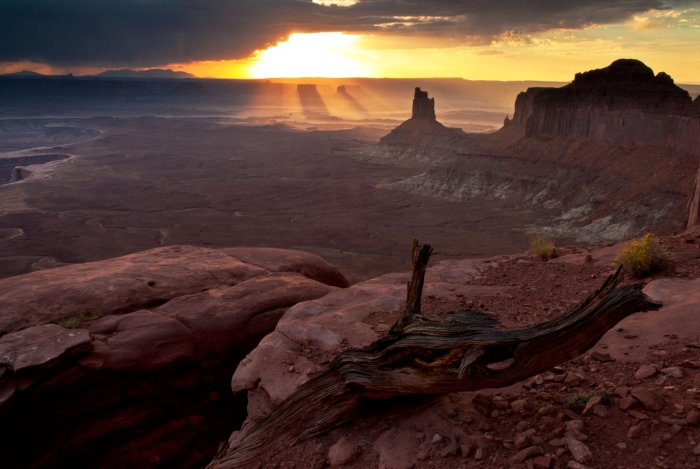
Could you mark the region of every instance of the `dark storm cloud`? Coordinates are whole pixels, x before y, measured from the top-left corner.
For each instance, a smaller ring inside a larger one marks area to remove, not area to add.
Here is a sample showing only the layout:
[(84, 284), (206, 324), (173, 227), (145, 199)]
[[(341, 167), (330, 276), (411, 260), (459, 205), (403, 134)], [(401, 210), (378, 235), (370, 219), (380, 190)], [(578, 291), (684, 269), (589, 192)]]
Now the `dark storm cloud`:
[[(467, 43), (486, 43), (503, 33), (511, 31), (524, 34), (556, 28), (580, 28), (586, 25), (616, 23), (648, 10), (670, 8), (668, 1), (654, 0), (364, 0), (350, 7), (323, 6), (307, 0), (0, 0), (0, 61), (9, 62), (27, 60), (57, 65), (130, 66), (152, 66), (179, 62), (241, 58), (250, 56), (252, 52), (284, 39), (292, 32), (347, 31), (352, 32), (397, 33), (448, 37)], [(699, 4), (700, 0), (681, 0), (685, 4)]]

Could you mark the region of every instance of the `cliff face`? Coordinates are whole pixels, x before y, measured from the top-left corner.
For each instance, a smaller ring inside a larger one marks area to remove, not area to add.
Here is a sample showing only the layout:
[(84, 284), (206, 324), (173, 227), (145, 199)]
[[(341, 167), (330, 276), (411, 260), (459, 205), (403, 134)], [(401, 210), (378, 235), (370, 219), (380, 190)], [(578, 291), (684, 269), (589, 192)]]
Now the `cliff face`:
[(513, 122), (525, 125), (525, 132), (528, 137), (546, 134), (592, 138), (624, 145), (650, 145), (695, 153), (699, 152), (697, 143), (700, 139), (700, 109), (687, 92), (675, 85), (672, 78), (663, 72), (655, 75), (651, 69), (638, 60), (622, 59), (605, 68), (577, 74), (573, 82), (561, 88), (532, 88), (517, 97)]
[(18, 181), (26, 177), (27, 170), (20, 168), (24, 166), (43, 164), (48, 162), (70, 158), (70, 155), (62, 154), (42, 154), (40, 155), (32, 155), (9, 157), (0, 158), (0, 185)]
[(689, 221), (688, 209), (697, 211), (698, 202), (687, 203), (691, 192), (697, 200), (699, 189), (692, 190), (697, 171), (700, 146), (700, 99), (693, 100), (664, 73), (657, 74), (637, 60), (620, 60), (605, 68), (576, 75), (574, 82), (562, 88), (533, 88), (517, 97), (513, 119), (506, 119), (504, 128), (492, 134), (468, 134), (457, 132), (435, 132), (418, 122), (438, 122), (432, 117), (416, 117), (416, 110), (430, 107), (426, 95), (415, 93), (414, 117), (387, 135), (368, 153), (373, 156), (395, 159), (409, 159), (425, 167), (422, 173), (384, 187), (445, 199), (478, 204), (498, 211), (503, 204), (533, 213), (533, 225), (522, 228), (527, 231), (572, 238), (582, 242), (625, 239), (651, 231), (661, 233), (681, 227)]

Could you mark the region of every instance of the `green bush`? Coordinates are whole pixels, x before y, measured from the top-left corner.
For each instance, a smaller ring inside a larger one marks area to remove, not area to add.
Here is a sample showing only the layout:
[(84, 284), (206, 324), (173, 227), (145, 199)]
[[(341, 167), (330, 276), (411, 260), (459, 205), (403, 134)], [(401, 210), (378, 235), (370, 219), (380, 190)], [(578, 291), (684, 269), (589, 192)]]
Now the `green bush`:
[(69, 329), (74, 329), (79, 327), (83, 322), (88, 321), (96, 320), (102, 317), (101, 313), (95, 312), (83, 312), (70, 317), (61, 319), (55, 322), (56, 324), (64, 328)]
[(649, 274), (662, 268), (668, 260), (668, 256), (665, 250), (659, 244), (656, 236), (648, 232), (640, 242), (635, 241), (614, 260), (614, 264), (622, 267), (625, 272), (635, 277), (641, 278)]
[(603, 401), (603, 403), (607, 404), (611, 402), (613, 395), (606, 389), (596, 391), (587, 393), (580, 393), (571, 397), (567, 402), (568, 407), (575, 407), (584, 406), (592, 397), (596, 395), (600, 395)]
[(537, 236), (530, 241), (530, 251), (537, 257), (543, 260), (548, 260), (556, 257), (556, 251), (554, 243), (550, 238), (545, 237), (541, 236)]

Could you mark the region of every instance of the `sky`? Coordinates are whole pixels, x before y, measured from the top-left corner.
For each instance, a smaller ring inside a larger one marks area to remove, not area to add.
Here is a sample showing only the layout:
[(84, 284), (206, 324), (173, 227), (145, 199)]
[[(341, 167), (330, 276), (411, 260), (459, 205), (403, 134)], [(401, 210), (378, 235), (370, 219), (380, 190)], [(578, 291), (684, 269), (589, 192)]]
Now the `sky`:
[(460, 77), (473, 80), (535, 80), (570, 81), (577, 72), (603, 67), (619, 58), (639, 58), (657, 72), (664, 71), (680, 83), (700, 83), (700, 0), (227, 0), (0, 0), (0, 74), (28, 69), (42, 73), (83, 75), (118, 68), (166, 68), (185, 71), (201, 77), (228, 78), (325, 77)]

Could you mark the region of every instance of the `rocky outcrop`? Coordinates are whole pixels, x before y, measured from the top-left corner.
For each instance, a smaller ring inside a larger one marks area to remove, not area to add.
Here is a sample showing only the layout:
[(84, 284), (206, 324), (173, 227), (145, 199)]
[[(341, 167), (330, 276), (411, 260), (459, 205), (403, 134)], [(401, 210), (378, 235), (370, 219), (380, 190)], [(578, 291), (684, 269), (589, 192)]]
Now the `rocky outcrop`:
[(316, 256), (301, 252), (256, 248), (230, 248), (224, 251), (175, 245), (99, 262), (52, 269), (0, 280), (0, 301), (5, 306), (0, 317), (3, 333), (0, 337), (0, 439), (15, 450), (2, 457), (7, 467), (159, 467), (193, 467), (210, 457), (230, 426), (240, 426), (246, 401), (233, 397), (227, 386), (239, 360), (275, 327), (280, 317), (293, 305), (325, 296), (348, 283), (335, 268)]
[(31, 165), (37, 165), (70, 158), (70, 155), (62, 154), (41, 154), (37, 155), (16, 156), (8, 157), (0, 157), (0, 185), (18, 181), (25, 178), (28, 171), (21, 167)]
[[(230, 441), (237, 442), (254, 423), (264, 417), (312, 375), (323, 368), (339, 353), (349, 348), (363, 348), (387, 333), (405, 303), (406, 286), (410, 273), (400, 274), (389, 274), (336, 291), (320, 299), (299, 304), (289, 310), (279, 322), (274, 332), (265, 337), (254, 351), (241, 362), (230, 383), (234, 393), (248, 392), (248, 419), (240, 432), (234, 432)], [(467, 285), (469, 281), (494, 264), (481, 258), (456, 261), (443, 261), (427, 270), (424, 288), (424, 297), (450, 301), (477, 296), (493, 296), (507, 294), (510, 288)]]
[(520, 227), (526, 231), (594, 243), (606, 240), (622, 240), (642, 234), (646, 231), (665, 232), (680, 228), (689, 220), (688, 201), (697, 169), (700, 134), (700, 114), (687, 92), (676, 86), (667, 74), (656, 74), (637, 60), (621, 60), (604, 69), (578, 74), (573, 83), (561, 88), (533, 88), (517, 96), (513, 119), (506, 119), (503, 128), (491, 134), (470, 134), (430, 130), (429, 124), (417, 124), (422, 120), (412, 118), (381, 139), (380, 143), (366, 153), (372, 157), (410, 160), (410, 165), (420, 168), (421, 172), (407, 179), (387, 184), (386, 188), (411, 192), (443, 199), (479, 204), (477, 209), (492, 210), (516, 207), (533, 213), (533, 225)]
[[(526, 467), (551, 467), (551, 457), (531, 459), (545, 452), (540, 448), (561, 448), (556, 461), (598, 459), (608, 461), (601, 448), (619, 448), (618, 441), (595, 431), (600, 425), (613, 428), (624, 437), (629, 425), (658, 418), (668, 427), (689, 428), (697, 424), (697, 413), (690, 404), (697, 393), (692, 386), (698, 365), (688, 358), (686, 344), (697, 342), (700, 324), (693, 319), (699, 298), (699, 279), (654, 279), (644, 287), (645, 294), (664, 303), (660, 310), (627, 317), (602, 338), (592, 354), (585, 354), (537, 376), (505, 388), (479, 390), (479, 394), (464, 392), (364, 403), (365, 409), (334, 430), (294, 441), (293, 447), (281, 437), (279, 444), (259, 457), (261, 467), (286, 466), (323, 467), (348, 439), (363, 449), (350, 448), (360, 460), (351, 467), (409, 468), (416, 467), (479, 465), (485, 460), (495, 467)], [(229, 439), (233, 444), (283, 400), (330, 363), (345, 349), (362, 347), (387, 334), (402, 307), (407, 275), (393, 273), (291, 308), (278, 325), (240, 365), (232, 380), (233, 389), (248, 392), (248, 422)], [(551, 303), (539, 303), (543, 296), (540, 281), (557, 280), (580, 291), (581, 299), (602, 280), (580, 280), (583, 266), (609, 270), (612, 259), (626, 246), (620, 245), (591, 250), (581, 249), (536, 267), (524, 256), (504, 256), (488, 259), (441, 262), (427, 271), (423, 305), (448, 305), (443, 311), (476, 301), (498, 304), (509, 297), (511, 307), (500, 307), (497, 316), (502, 320), (520, 314), (532, 317), (542, 312), (550, 320), (560, 320), (577, 301), (571, 301), (551, 318)], [(667, 362), (663, 378), (641, 391), (631, 363), (650, 363)], [(619, 396), (629, 396), (638, 409), (630, 411), (616, 397), (608, 403), (595, 393), (595, 389), (609, 389)], [(593, 390), (579, 410), (570, 406), (571, 399), (580, 398), (582, 389)], [(233, 459), (218, 462), (223, 467), (249, 467)], [(622, 452), (616, 463), (628, 464), (637, 456)], [(537, 298), (536, 312), (514, 312), (533, 306), (528, 298)], [(493, 280), (496, 286), (477, 286), (480, 280)], [(504, 328), (523, 329), (520, 319)], [(674, 388), (691, 389), (686, 393), (667, 393)], [(423, 313), (430, 316), (436, 312), (428, 307)], [(527, 285), (539, 285), (534, 293)], [(675, 345), (675, 355), (666, 352)], [(666, 415), (656, 414), (666, 406)], [(523, 286), (510, 283), (516, 278)]]
[(436, 119), (434, 98), (428, 98), (428, 93), (416, 88), (413, 101), (412, 112), (412, 117), (394, 129), (387, 135), (380, 139), (380, 144), (374, 149), (369, 151), (368, 154), (387, 156), (394, 158), (414, 159), (418, 155), (426, 153), (430, 147), (446, 147), (448, 152), (451, 152), (451, 146), (456, 144), (464, 133), (459, 129), (447, 128)]
[(313, 109), (317, 111), (326, 111), (326, 106), (323, 99), (319, 93), (315, 84), (299, 84), (297, 87), (297, 92), (302, 109), (306, 111)]
[(548, 134), (593, 138), (623, 145), (650, 145), (696, 153), (700, 152), (697, 143), (700, 139), (700, 115), (688, 92), (675, 85), (671, 77), (662, 72), (655, 76), (652, 70), (638, 60), (623, 59), (613, 62), (609, 67), (577, 74), (573, 82), (561, 88), (532, 88), (518, 96), (513, 122), (525, 124), (527, 137)]
[[(70, 144), (85, 141), (100, 136), (100, 131), (93, 129), (80, 128), (70, 125), (76, 123), (77, 119), (43, 118), (30, 118), (28, 119), (1, 119), (0, 124), (0, 152), (20, 150), (28, 148)], [(18, 97), (23, 92), (17, 92)]]

